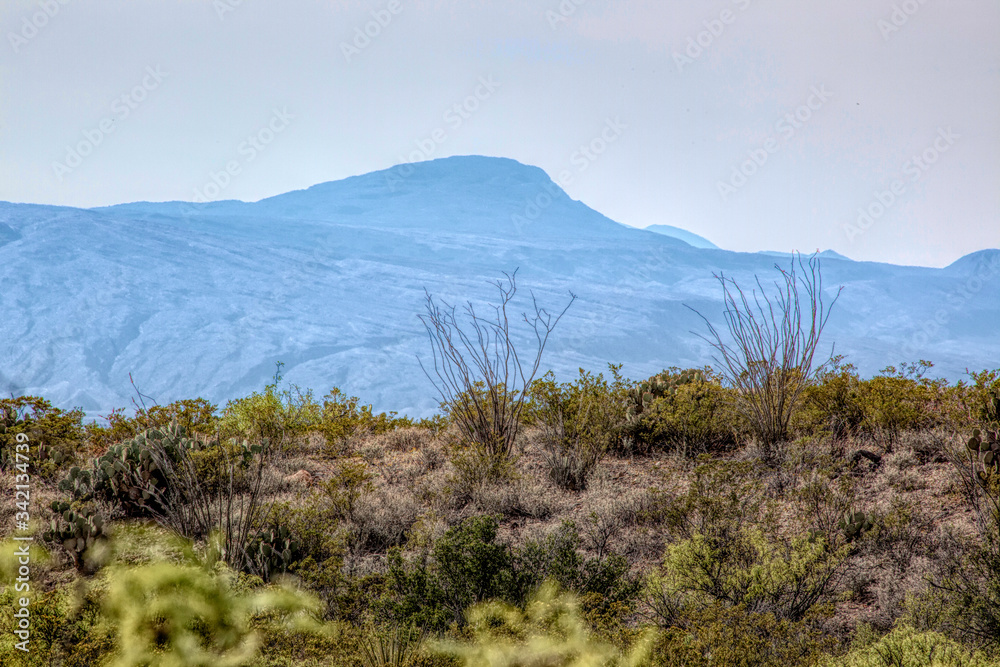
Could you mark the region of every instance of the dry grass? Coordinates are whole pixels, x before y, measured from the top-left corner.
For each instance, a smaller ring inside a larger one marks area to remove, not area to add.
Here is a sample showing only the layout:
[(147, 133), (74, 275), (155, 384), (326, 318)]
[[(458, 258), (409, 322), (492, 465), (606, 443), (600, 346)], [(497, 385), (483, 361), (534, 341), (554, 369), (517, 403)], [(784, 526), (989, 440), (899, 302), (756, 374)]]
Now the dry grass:
[[(351, 537), (345, 569), (353, 573), (377, 572), (385, 567), (385, 552), (396, 545), (410, 551), (428, 545), (450, 527), (475, 514), (489, 514), (501, 516), (501, 538), (515, 545), (550, 533), (567, 520), (575, 523), (588, 556), (617, 552), (628, 558), (635, 572), (647, 572), (660, 564), (669, 536), (662, 522), (661, 505), (689, 489), (695, 463), (671, 453), (638, 458), (607, 457), (594, 469), (586, 489), (579, 491), (562, 490), (551, 480), (541, 443), (530, 431), (519, 440), (520, 452), (513, 481), (460, 488), (452, 461), (453, 433), (433, 434), (423, 429), (405, 428), (387, 433), (360, 437), (349, 443), (348, 453), (364, 463), (369, 477), (345, 526)], [(938, 431), (905, 435), (891, 454), (885, 455), (877, 465), (865, 459), (852, 465), (850, 456), (865, 444), (821, 439), (783, 446), (777, 467), (753, 465), (755, 479), (776, 511), (777, 532), (791, 537), (811, 528), (833, 535), (845, 507), (871, 513), (878, 517), (878, 527), (859, 539), (843, 580), (843, 595), (828, 626), (843, 636), (860, 621), (887, 630), (901, 614), (906, 597), (924, 590), (946, 546), (945, 530), (974, 536), (973, 515), (944, 454), (947, 447), (961, 445), (959, 438)], [(307, 440), (276, 461), (267, 484), (277, 500), (298, 508), (316, 500), (314, 489), (333, 477), (339, 463), (325, 455), (324, 443)], [(37, 520), (47, 519), (45, 506), (60, 495), (54, 484), (33, 480), (32, 511)], [(304, 469), (316, 481), (313, 487), (287, 483), (284, 477)], [(824, 485), (831, 493), (808, 502), (800, 495), (809, 484)], [(13, 502), (0, 503), (0, 520), (6, 532), (13, 523)], [(756, 461), (757, 452), (750, 445), (727, 456), (733, 461)], [(2, 485), (3, 493), (11, 499), (13, 478), (7, 475)]]

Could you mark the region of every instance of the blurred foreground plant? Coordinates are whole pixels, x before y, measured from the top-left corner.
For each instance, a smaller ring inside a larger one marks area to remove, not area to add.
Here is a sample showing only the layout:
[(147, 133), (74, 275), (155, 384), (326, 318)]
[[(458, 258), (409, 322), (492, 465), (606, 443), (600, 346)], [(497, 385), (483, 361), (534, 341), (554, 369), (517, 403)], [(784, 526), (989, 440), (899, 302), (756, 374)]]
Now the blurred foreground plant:
[(525, 611), (504, 603), (491, 602), (475, 606), (467, 612), (474, 638), (472, 642), (440, 642), (433, 645), (439, 652), (456, 657), (467, 667), (519, 667), (557, 665), (561, 667), (636, 667), (647, 664), (654, 636), (650, 631), (644, 634), (624, 656), (615, 646), (600, 641), (591, 636), (580, 614), (579, 608), (573, 596), (558, 593), (556, 584), (546, 583), (528, 604)]
[(312, 617), (321, 610), (318, 600), (287, 585), (269, 587), (250, 593), (238, 591), (235, 576), (217, 560), (217, 551), (213, 549), (205, 560), (199, 559), (190, 547), (185, 546), (183, 562), (158, 561), (136, 566), (117, 565), (107, 570), (108, 589), (102, 603), (102, 613), (115, 629), (118, 648), (108, 667), (134, 667), (140, 665), (161, 667), (232, 666), (243, 665), (257, 654), (260, 642), (250, 623), (260, 615), (282, 623), (290, 630), (322, 633), (323, 627)]

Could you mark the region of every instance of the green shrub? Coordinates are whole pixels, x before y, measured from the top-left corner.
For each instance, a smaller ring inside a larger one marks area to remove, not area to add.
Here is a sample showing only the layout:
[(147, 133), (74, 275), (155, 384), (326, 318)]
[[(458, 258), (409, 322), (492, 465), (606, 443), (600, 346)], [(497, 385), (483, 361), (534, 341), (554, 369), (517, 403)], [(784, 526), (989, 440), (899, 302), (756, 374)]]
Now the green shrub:
[(536, 590), (547, 580), (555, 581), (562, 589), (577, 595), (585, 613), (590, 617), (602, 616), (606, 619), (610, 615), (617, 616), (619, 621), (633, 611), (642, 589), (641, 578), (631, 575), (629, 562), (620, 555), (612, 553), (586, 558), (580, 551), (581, 539), (575, 525), (571, 522), (564, 522), (557, 530), (540, 540), (530, 541), (516, 551), (516, 567), (522, 574), (522, 585), (528, 590)]
[[(350, 436), (361, 433), (377, 434), (403, 427), (413, 426), (415, 422), (405, 417), (396, 417), (396, 412), (382, 413), (375, 413), (371, 405), (359, 405), (359, 398), (348, 396), (338, 388), (334, 388), (324, 397), (317, 429), (322, 433), (331, 452), (338, 452), (341, 448), (341, 443)], [(428, 427), (434, 427), (436, 423), (432, 420), (428, 423)]]
[(30, 610), (30, 640), (28, 653), (14, 647), (21, 639), (13, 634), (15, 602), (22, 594), (14, 591), (12, 587), (7, 587), (0, 595), (0, 664), (45, 667), (56, 665), (67, 667), (93, 667), (114, 650), (113, 629), (100, 612), (99, 601), (91, 594), (80, 597), (70, 588), (58, 588), (38, 593), (32, 599)]
[(832, 366), (820, 374), (817, 379), (803, 390), (800, 405), (793, 415), (793, 428), (800, 433), (818, 435), (829, 434), (838, 440), (859, 433), (864, 417), (859, 398), (861, 381), (853, 364), (842, 364), (843, 357), (839, 356), (833, 359)]
[(820, 626), (811, 620), (793, 621), (776, 617), (772, 614), (748, 612), (743, 606), (732, 607), (717, 603), (698, 610), (693, 610), (684, 618), (684, 624), (667, 628), (660, 633), (653, 647), (651, 666), (663, 667), (814, 667), (825, 649), (832, 648), (833, 642), (825, 636)]
[(696, 454), (728, 448), (736, 444), (741, 431), (740, 420), (732, 405), (731, 392), (723, 387), (719, 378), (709, 368), (681, 370), (675, 367), (664, 371), (639, 384), (627, 393), (624, 447), (640, 453), (673, 448), (685, 454)]
[(445, 533), (429, 551), (408, 562), (404, 560), (399, 549), (390, 550), (387, 580), (387, 594), (381, 606), (385, 614), (398, 623), (418, 625), (429, 630), (444, 630), (450, 623), (465, 624), (464, 612), (470, 605), (498, 598), (520, 604), (526, 592), (525, 582), (515, 566), (515, 556), (508, 546), (497, 541), (498, 521), (492, 516), (471, 517)]
[(52, 406), (50, 402), (40, 397), (24, 396), (24, 397), (0, 399), (0, 468), (9, 469), (15, 464), (15, 448), (18, 434), (26, 434), (29, 439), (31, 469), (34, 474), (47, 478), (53, 477), (61, 467), (74, 461), (82, 444), (84, 433), (82, 424), (83, 412), (79, 408), (68, 412)]
[(275, 452), (283, 450), (287, 445), (319, 424), (321, 407), (314, 400), (310, 391), (302, 392), (295, 386), (282, 390), (277, 389), (280, 376), (276, 375), (275, 382), (266, 386), (263, 392), (254, 392), (249, 396), (228, 402), (218, 422), (219, 431), (222, 439), (246, 440)]
[[(580, 375), (574, 382), (557, 384), (551, 371), (530, 386), (530, 403), (526, 406), (526, 419), (540, 426), (546, 462), (550, 478), (559, 486), (571, 490), (584, 490), (590, 473), (619, 437), (618, 431), (625, 415), (621, 397), (624, 387), (619, 379), (609, 385), (601, 373), (596, 376), (580, 369)], [(618, 379), (618, 368), (612, 366), (612, 371)]]
[(725, 542), (703, 535), (668, 546), (662, 572), (651, 577), (649, 584), (650, 606), (666, 625), (674, 624), (691, 609), (703, 609), (715, 604), (744, 607), (749, 613), (772, 614), (777, 618), (798, 621), (810, 614), (815, 606), (832, 600), (836, 593), (835, 586), (847, 553), (846, 548), (832, 553), (822, 538), (798, 537), (786, 542), (767, 538), (760, 529), (750, 528), (741, 531)]
[(825, 667), (1000, 667), (1000, 659), (991, 659), (981, 652), (975, 652), (937, 632), (920, 632), (908, 626), (900, 626), (885, 636), (877, 639), (868, 632), (862, 632), (849, 653), (839, 658), (827, 658), (819, 664)]
[(862, 416), (858, 431), (876, 442), (886, 451), (891, 451), (903, 431), (929, 428), (941, 424), (943, 420), (937, 407), (944, 387), (943, 381), (933, 381), (923, 378), (923, 373), (933, 366), (930, 362), (922, 361), (917, 364), (903, 364), (899, 370), (891, 366), (884, 369), (874, 377), (860, 382), (857, 391), (857, 400)]
[(165, 428), (174, 422), (190, 434), (211, 435), (217, 428), (218, 418), (216, 414), (216, 406), (203, 398), (176, 400), (165, 406), (155, 405), (149, 408), (140, 407), (131, 418), (127, 416), (124, 409), (114, 409), (104, 417), (106, 426), (93, 422), (86, 425), (85, 432), (91, 447), (99, 451), (105, 449), (115, 443), (130, 439), (147, 430), (155, 428)]
[(847, 545), (835, 550), (818, 534), (788, 539), (777, 534), (773, 512), (752, 476), (752, 470), (747, 463), (712, 462), (700, 466), (688, 491), (667, 504), (662, 510), (664, 521), (676, 541), (668, 546), (662, 570), (650, 577), (647, 592), (647, 604), (650, 614), (666, 627), (678, 623), (691, 611), (716, 605), (741, 606), (749, 613), (770, 613), (779, 618), (797, 621), (806, 617), (815, 606), (831, 601), (849, 549)]

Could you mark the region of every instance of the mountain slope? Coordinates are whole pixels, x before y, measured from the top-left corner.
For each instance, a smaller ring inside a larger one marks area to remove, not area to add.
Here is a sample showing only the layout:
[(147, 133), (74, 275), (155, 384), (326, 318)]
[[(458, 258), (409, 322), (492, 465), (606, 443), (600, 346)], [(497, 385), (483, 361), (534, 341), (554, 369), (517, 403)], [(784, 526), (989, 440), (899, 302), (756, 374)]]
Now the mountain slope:
[(669, 225), (659, 224), (645, 226), (645, 230), (679, 239), (696, 248), (709, 249), (719, 249), (719, 247), (710, 241), (698, 235), (683, 229)]
[[(384, 409), (428, 415), (438, 402), (415, 357), (430, 355), (420, 320), (426, 290), (451, 303), (492, 299), (500, 272), (518, 269), (519, 311), (530, 307), (529, 289), (543, 306), (561, 307), (571, 291), (580, 296), (552, 336), (543, 364), (566, 378), (580, 367), (604, 371), (608, 362), (621, 362), (629, 375), (642, 378), (671, 365), (692, 366), (711, 362), (707, 347), (692, 331), (704, 330), (686, 303), (721, 324), (721, 292), (713, 274), (722, 271), (748, 285), (755, 273), (769, 281), (784, 258), (695, 248), (677, 239), (621, 225), (565, 195), (541, 170), (504, 159), (466, 157), (441, 159), (359, 176), (251, 203), (225, 202), (194, 206), (180, 202), (132, 204), (88, 210), (0, 202), (0, 306), (0, 392), (44, 395), (58, 404), (98, 412), (129, 404), (131, 372), (138, 387), (161, 403), (200, 395), (220, 403), (261, 388), (273, 375), (275, 361), (284, 361), (286, 380), (321, 393), (336, 385)], [(1000, 253), (986, 251), (939, 270), (837, 260), (823, 264), (827, 293), (846, 284), (825, 338), (866, 374), (903, 360), (932, 359), (945, 376), (959, 378), (966, 368), (994, 367), (1000, 356)]]

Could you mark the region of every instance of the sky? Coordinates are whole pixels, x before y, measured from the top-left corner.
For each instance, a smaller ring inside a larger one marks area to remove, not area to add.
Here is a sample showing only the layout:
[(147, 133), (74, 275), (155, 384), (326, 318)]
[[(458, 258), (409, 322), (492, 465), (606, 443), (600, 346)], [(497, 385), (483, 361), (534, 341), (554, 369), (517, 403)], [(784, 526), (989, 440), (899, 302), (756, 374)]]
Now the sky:
[(1000, 4), (992, 0), (843, 0), (834, 4), (791, 0), (536, 0), (472, 1), (195, 0), (3, 0), (0, 14), (0, 200), (88, 207), (135, 201), (258, 199), (411, 161), (472, 154), (508, 157), (543, 169), (572, 196), (624, 225), (668, 224), (690, 230), (727, 249), (740, 251), (832, 249), (854, 259), (940, 267), (978, 249), (1000, 248)]

